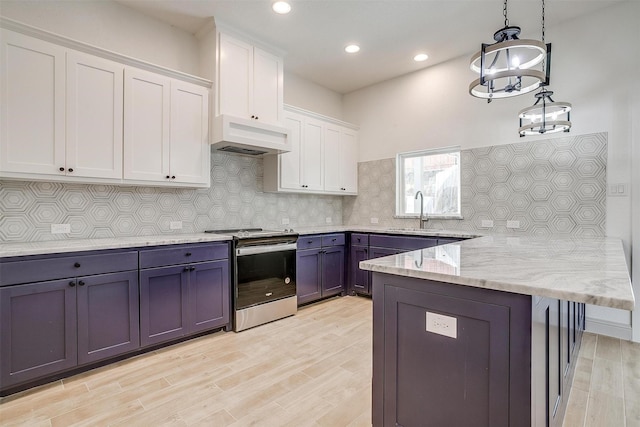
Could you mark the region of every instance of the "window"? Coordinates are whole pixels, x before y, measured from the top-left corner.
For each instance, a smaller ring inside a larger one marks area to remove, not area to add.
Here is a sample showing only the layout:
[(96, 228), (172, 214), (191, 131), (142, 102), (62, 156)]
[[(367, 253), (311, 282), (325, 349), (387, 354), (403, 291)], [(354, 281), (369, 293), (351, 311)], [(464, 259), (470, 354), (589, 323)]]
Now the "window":
[(414, 217), (420, 215), (420, 197), (416, 198), (417, 191), (421, 191), (424, 199), (424, 213), (434, 217), (441, 217), (460, 218), (460, 151), (458, 147), (444, 149), (419, 151), (398, 154), (396, 165), (397, 172), (396, 207), (396, 215), (400, 217), (405, 216)]

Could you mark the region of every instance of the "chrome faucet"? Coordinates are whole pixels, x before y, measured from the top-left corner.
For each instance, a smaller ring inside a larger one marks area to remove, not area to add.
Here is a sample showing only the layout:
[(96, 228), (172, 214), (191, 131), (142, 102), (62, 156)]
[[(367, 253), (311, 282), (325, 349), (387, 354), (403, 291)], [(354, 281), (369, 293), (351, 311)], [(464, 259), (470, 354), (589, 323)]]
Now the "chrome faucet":
[(422, 229), (424, 228), (424, 222), (428, 221), (429, 220), (428, 215), (426, 218), (423, 211), (424, 207), (424, 201), (423, 194), (421, 191), (417, 191), (415, 195), (415, 200), (417, 200), (419, 196), (420, 198), (420, 217), (419, 228)]

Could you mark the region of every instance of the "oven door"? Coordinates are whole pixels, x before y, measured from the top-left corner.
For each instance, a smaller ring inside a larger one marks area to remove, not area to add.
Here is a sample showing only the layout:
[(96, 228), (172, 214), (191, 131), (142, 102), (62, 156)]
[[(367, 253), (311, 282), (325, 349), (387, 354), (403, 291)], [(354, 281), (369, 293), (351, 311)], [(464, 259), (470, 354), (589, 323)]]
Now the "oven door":
[(263, 246), (256, 247), (252, 246), (236, 248), (236, 294), (235, 309), (239, 310), (296, 295), (296, 270), (295, 266), (296, 258), (296, 243), (285, 245)]

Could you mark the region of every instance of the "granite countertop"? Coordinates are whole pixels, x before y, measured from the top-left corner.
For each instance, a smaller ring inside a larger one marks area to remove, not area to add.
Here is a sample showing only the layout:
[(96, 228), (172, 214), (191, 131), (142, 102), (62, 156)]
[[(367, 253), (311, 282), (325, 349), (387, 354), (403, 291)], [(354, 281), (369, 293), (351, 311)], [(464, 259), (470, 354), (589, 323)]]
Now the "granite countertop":
[(2, 243), (0, 246), (0, 258), (19, 256), (50, 254), (97, 250), (154, 246), (206, 242), (228, 241), (232, 239), (232, 236), (206, 233), (194, 233), (189, 234), (155, 235), (147, 236), (89, 239), (70, 239), (38, 242), (20, 243)]
[(628, 310), (634, 309), (635, 300), (621, 240), (614, 238), (554, 238), (534, 237), (487, 236), (478, 238), (361, 262), (359, 267), (371, 271), (421, 279), (428, 279), (456, 284), (543, 297), (548, 297)]
[[(30, 242), (24, 243), (18, 242), (4, 243), (0, 244), (0, 258), (85, 251), (135, 247), (141, 247), (190, 243), (224, 241), (232, 240), (232, 236), (200, 232), (202, 233), (157, 235), (145, 236), (90, 239), (68, 239), (39, 242)], [(301, 235), (342, 232), (386, 233), (421, 236), (473, 238), (479, 235), (460, 231), (434, 230), (400, 229), (377, 227), (329, 226), (322, 227), (310, 227), (294, 230)]]

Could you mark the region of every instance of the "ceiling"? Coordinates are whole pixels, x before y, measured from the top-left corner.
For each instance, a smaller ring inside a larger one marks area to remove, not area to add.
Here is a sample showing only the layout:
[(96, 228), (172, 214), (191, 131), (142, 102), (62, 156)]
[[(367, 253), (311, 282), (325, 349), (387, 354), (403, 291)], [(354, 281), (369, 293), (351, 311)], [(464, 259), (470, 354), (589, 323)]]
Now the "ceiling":
[[(194, 34), (211, 17), (285, 52), (285, 70), (339, 93), (345, 93), (464, 55), (470, 55), (479, 49), (482, 42), (491, 43), (494, 32), (504, 25), (501, 0), (290, 0), (292, 11), (287, 15), (278, 15), (271, 10), (271, 0), (115, 0), (120, 3)], [(546, 3), (546, 42), (563, 43), (553, 37), (553, 28), (563, 22), (613, 5), (623, 0), (553, 0)], [(508, 11), (510, 24), (522, 27), (521, 38), (541, 38), (541, 0), (511, 0)], [(350, 55), (344, 52), (344, 47), (353, 41), (361, 46), (360, 52)], [(420, 52), (428, 53), (429, 60), (419, 63), (413, 61), (413, 56)]]

